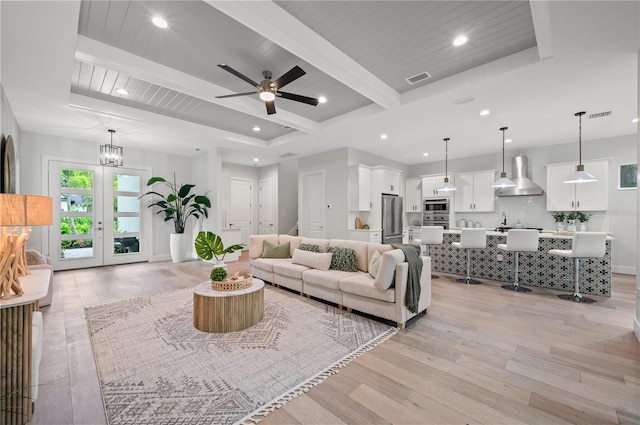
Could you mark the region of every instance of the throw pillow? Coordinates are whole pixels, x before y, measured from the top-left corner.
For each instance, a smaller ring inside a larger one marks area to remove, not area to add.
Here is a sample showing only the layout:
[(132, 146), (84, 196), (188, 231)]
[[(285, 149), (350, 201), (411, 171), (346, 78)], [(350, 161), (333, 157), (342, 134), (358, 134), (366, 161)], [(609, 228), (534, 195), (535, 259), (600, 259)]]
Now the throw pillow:
[(325, 271), (329, 269), (331, 263), (332, 255), (331, 253), (318, 253), (299, 249), (295, 249), (294, 252), (292, 261), (293, 263), (316, 269), (323, 270)]
[(383, 252), (378, 272), (373, 284), (381, 291), (385, 291), (390, 288), (394, 284), (396, 268), (397, 264), (405, 261), (405, 257), (403, 251), (399, 249), (395, 249), (384, 253)]
[(380, 262), (382, 255), (379, 251), (375, 251), (372, 256), (368, 269), (371, 277), (374, 278), (377, 276), (380, 264)]
[(262, 258), (290, 258), (290, 241), (280, 245), (272, 243), (265, 239), (263, 249)]
[(332, 254), (330, 269), (351, 272), (357, 272), (357, 259), (356, 254), (354, 250), (350, 248), (343, 248), (339, 247), (329, 246), (326, 251)]
[(298, 249), (306, 251), (309, 251), (317, 253), (321, 252), (320, 247), (319, 245), (306, 243), (302, 243), (298, 248)]

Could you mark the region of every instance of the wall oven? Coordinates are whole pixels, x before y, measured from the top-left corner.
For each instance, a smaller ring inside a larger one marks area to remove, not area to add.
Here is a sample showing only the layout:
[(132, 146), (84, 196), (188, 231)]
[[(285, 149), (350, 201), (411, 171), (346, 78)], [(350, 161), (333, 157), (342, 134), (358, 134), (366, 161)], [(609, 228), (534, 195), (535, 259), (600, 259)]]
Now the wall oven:
[(423, 226), (442, 226), (447, 230), (449, 227), (450, 199), (425, 199), (423, 203)]

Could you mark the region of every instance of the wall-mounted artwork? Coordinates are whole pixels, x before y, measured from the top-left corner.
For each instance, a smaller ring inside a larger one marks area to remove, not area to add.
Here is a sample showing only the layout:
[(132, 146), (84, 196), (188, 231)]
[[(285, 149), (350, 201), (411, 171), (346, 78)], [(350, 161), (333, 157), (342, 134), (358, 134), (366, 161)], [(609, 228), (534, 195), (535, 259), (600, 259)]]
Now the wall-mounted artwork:
[(2, 161), (1, 186), (1, 193), (16, 193), (16, 174), (15, 153), (13, 141), (11, 134), (1, 141), (2, 143), (1, 151)]
[(637, 162), (632, 164), (621, 164), (619, 168), (619, 180), (618, 188), (619, 190), (636, 189), (637, 187)]

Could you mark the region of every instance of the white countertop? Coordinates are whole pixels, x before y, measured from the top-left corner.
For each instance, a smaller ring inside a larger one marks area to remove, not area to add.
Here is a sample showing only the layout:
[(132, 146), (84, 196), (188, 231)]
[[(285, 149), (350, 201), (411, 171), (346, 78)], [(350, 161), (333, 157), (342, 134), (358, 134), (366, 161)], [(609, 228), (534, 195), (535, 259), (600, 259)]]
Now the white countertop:
[(378, 231), (382, 231), (382, 229), (349, 229), (349, 231), (358, 231), (367, 232)]
[[(539, 238), (562, 239), (572, 239), (574, 234), (558, 234), (553, 230), (544, 230), (539, 233)], [(507, 236), (507, 232), (501, 232), (489, 229), (485, 229), (488, 236)], [(450, 228), (449, 230), (445, 230), (444, 233), (458, 234), (461, 232), (461, 228)], [(609, 235), (606, 240), (612, 240), (616, 239)]]

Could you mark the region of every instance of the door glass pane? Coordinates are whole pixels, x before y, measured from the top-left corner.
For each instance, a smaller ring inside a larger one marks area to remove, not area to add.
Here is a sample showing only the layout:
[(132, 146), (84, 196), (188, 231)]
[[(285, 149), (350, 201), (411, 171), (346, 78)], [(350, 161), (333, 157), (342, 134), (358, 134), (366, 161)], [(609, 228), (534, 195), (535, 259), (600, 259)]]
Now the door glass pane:
[(76, 170), (68, 170), (65, 169), (61, 170), (60, 183), (60, 188), (71, 188), (92, 189), (93, 187), (94, 174), (90, 171)]
[(120, 235), (124, 233), (140, 233), (140, 217), (115, 217), (114, 220), (114, 235)]
[(114, 212), (131, 212), (140, 213), (140, 200), (135, 196), (115, 196), (113, 202), (114, 200)]
[(61, 217), (60, 222), (60, 235), (84, 235), (93, 233), (93, 221), (91, 217)]
[(114, 177), (114, 191), (140, 192), (140, 176), (123, 175), (115, 174)]
[(77, 212), (89, 212), (93, 211), (93, 199), (92, 195), (86, 194), (66, 193), (60, 194), (60, 211)]
[(61, 250), (60, 248), (61, 256), (60, 254), (61, 259), (73, 259), (82, 258), (93, 257), (93, 239), (83, 239), (81, 240), (65, 240), (61, 241)]
[(140, 252), (140, 246), (138, 237), (126, 237), (122, 238), (114, 238), (114, 254), (118, 254), (135, 253)]

